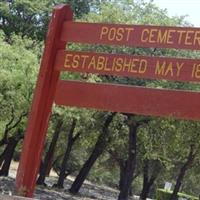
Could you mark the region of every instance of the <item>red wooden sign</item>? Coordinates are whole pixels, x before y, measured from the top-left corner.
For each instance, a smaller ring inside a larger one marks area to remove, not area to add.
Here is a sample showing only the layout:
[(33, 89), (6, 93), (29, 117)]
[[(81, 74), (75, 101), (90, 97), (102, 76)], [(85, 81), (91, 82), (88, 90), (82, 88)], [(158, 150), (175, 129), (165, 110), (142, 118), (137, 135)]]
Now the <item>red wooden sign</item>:
[(200, 28), (175, 27), (130, 25), (102, 24), (82, 23), (72, 22), (73, 13), (67, 5), (59, 5), (54, 10), (53, 15), (50, 23), (40, 69), (28, 121), (21, 158), (16, 179), (16, 187), (18, 194), (29, 197), (33, 196), (38, 171), (39, 167), (49, 119), (53, 103), (60, 105), (73, 106), (98, 109), (119, 112), (168, 117), (174, 117), (180, 119), (200, 120), (200, 116), (199, 112), (200, 108), (200, 93), (190, 91), (170, 90), (136, 87), (124, 85), (84, 83), (80, 82), (59, 80), (60, 72), (64, 71), (93, 73), (105, 75), (109, 75), (168, 80), (198, 82), (200, 81), (200, 60), (192, 59), (141, 56), (122, 54), (123, 55), (89, 52), (85, 52), (65, 51), (67, 43), (73, 42), (93, 44), (124, 45), (122, 46), (141, 47), (168, 48), (200, 50)]
[(115, 54), (96, 53), (88, 52), (83, 52), (65, 51), (63, 50), (58, 52), (56, 59), (55, 68), (62, 71), (80, 72), (95, 73), (105, 75), (109, 75), (122, 76), (143, 78), (154, 79), (161, 79), (170, 80), (181, 81), (200, 82), (200, 60), (188, 59), (182, 59), (162, 57), (138, 56), (122, 54), (123, 55)]
[(45, 47), (42, 59), (36, 87), (35, 90), (32, 105), (29, 116), (27, 129), (26, 130), (25, 137), (23, 145), (22, 153), (18, 169), (16, 180), (16, 189), (19, 195), (27, 196), (32, 198), (36, 182), (37, 175), (39, 168), (44, 143), (50, 115), (55, 93), (56, 86), (59, 76), (59, 72), (55, 70), (54, 65), (56, 54), (60, 49), (65, 49), (66, 43), (60, 40), (60, 34), (64, 21), (68, 20), (72, 20), (73, 15), (71, 10), (68, 6), (60, 5), (55, 8), (53, 13), (48, 32), (46, 40)]
[(75, 106), (89, 108), (96, 108), (101, 110), (114, 111), (112, 112), (132, 113), (145, 115), (160, 116), (165, 116), (177, 118), (182, 119), (187, 119), (196, 120), (200, 119), (200, 111), (199, 113), (200, 105), (200, 93), (196, 92), (175, 90), (154, 89), (150, 88), (138, 87), (124, 85), (108, 84), (101, 84), (87, 83), (72, 81), (59, 81), (59, 83), (56, 92), (55, 100), (56, 104), (60, 105), (71, 106)]
[(64, 22), (61, 38), (64, 41), (75, 42), (93, 44), (123, 45), (127, 46), (138, 47), (143, 47), (166, 48), (186, 49), (199, 50), (200, 48), (200, 28), (173, 27), (137, 25), (101, 24), (91, 23), (69, 22)]

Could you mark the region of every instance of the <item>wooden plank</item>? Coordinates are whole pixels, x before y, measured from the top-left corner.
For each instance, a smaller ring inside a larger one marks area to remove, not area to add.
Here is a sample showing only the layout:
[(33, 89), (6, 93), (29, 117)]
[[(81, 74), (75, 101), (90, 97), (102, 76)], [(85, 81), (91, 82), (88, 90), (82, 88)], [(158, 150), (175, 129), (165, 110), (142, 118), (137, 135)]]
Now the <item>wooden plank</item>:
[(105, 75), (111, 75), (143, 78), (152, 79), (163, 79), (168, 80), (198, 82), (200, 81), (200, 60), (196, 59), (182, 59), (162, 57), (157, 57), (139, 56), (119, 54), (112, 54), (98, 53), (86, 52), (66, 51), (62, 50), (58, 52), (55, 65), (55, 68), (62, 71), (83, 72), (91, 73), (95, 73)]
[(53, 102), (56, 87), (57, 83), (60, 73), (54, 69), (54, 64), (56, 56), (58, 50), (65, 49), (66, 42), (60, 42), (60, 35), (63, 21), (68, 20), (72, 20), (73, 15), (71, 10), (69, 6), (63, 5), (58, 5), (54, 10), (50, 24), (46, 40), (45, 47), (42, 59), (36, 87), (34, 93), (31, 110), (29, 116), (28, 123), (23, 144), (23, 147), (18, 170), (16, 180), (16, 186), (17, 194), (21, 194), (27, 197), (32, 197), (34, 190), (37, 176), (41, 160), (41, 156), (46, 135), (47, 128)]
[(165, 48), (187, 49), (196, 50), (200, 50), (200, 28), (177, 27), (163, 26), (137, 25), (108, 24), (104, 24), (75, 22), (64, 22), (63, 29), (61, 39), (66, 41), (66, 37), (69, 42), (73, 42), (93, 44), (123, 45), (133, 47), (142, 47)]
[(178, 119), (199, 120), (200, 118), (200, 100), (200, 93), (196, 92), (186, 91), (171, 90), (157, 89), (138, 87), (120, 85), (106, 84), (99, 84), (87, 83), (72, 81), (59, 81), (57, 88), (55, 99), (55, 103), (59, 105), (72, 106), (88, 108), (92, 108), (116, 112), (131, 113), (142, 115), (147, 115), (167, 117), (174, 117)]

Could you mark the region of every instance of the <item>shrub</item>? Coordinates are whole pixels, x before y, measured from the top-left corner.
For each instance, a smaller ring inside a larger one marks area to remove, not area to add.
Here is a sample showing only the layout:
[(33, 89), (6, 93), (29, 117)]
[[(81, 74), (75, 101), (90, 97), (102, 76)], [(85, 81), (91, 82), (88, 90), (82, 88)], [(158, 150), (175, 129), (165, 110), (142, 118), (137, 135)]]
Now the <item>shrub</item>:
[[(157, 189), (156, 195), (156, 199), (159, 200), (169, 200), (172, 193), (173, 192), (168, 190), (162, 189)], [(197, 197), (192, 196), (182, 193), (178, 193), (178, 197), (180, 197), (184, 198), (188, 200), (199, 200), (199, 198)]]

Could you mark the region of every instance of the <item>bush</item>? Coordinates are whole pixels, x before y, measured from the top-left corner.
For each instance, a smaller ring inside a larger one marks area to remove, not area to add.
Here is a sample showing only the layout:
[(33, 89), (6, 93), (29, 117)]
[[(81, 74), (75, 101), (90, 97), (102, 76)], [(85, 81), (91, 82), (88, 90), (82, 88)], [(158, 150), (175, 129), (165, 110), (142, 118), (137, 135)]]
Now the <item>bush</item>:
[(157, 189), (156, 194), (156, 199), (159, 200), (169, 200), (170, 199), (170, 195), (173, 193), (171, 191), (162, 189)]
[[(159, 200), (169, 200), (172, 193), (173, 192), (168, 190), (162, 189), (157, 189), (156, 195), (156, 199)], [(185, 194), (181, 193), (178, 193), (178, 197), (180, 197), (184, 198), (188, 200), (199, 200), (199, 198)]]

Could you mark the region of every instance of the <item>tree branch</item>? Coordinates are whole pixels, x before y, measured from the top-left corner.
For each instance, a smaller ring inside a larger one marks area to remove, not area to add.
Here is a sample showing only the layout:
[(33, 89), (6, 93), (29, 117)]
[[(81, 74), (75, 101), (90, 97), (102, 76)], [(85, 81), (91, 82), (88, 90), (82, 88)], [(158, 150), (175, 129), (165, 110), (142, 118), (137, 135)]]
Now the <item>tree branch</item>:
[(14, 110), (12, 107), (12, 116), (9, 122), (6, 124), (4, 132), (4, 136), (3, 137), (0, 141), (0, 146), (1, 146), (7, 143), (8, 137), (8, 135), (9, 131), (10, 131), (15, 128), (16, 128), (16, 127), (21, 121), (23, 117), (27, 116), (28, 113), (26, 112), (21, 114), (17, 121), (12, 125), (11, 125), (13, 122), (15, 117), (14, 114)]
[(74, 135), (72, 139), (73, 141), (74, 142), (79, 138), (82, 133), (80, 130), (75, 136)]
[(72, 124), (69, 132), (68, 139), (68, 145), (71, 141), (73, 143), (75, 141), (73, 135), (75, 127), (76, 127), (77, 119), (73, 118)]

